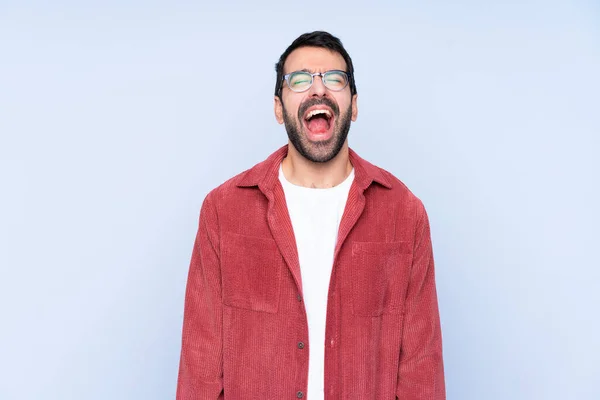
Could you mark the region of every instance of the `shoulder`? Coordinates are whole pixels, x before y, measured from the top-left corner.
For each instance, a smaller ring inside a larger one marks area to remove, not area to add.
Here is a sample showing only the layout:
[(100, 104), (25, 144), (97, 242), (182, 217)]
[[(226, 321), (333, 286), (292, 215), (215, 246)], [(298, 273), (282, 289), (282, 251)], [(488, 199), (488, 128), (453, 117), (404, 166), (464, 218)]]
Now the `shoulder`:
[[(206, 196), (205, 200), (214, 203), (218, 206), (228, 205), (237, 206), (245, 203), (256, 198), (261, 193), (257, 185), (262, 181), (269, 169), (273, 166), (275, 157), (278, 155), (273, 152), (271, 155), (259, 162), (229, 178), (219, 185), (210, 190)], [(281, 152), (280, 148), (276, 153)]]
[(210, 200), (208, 201), (219, 203), (233, 195), (235, 197), (240, 191), (244, 191), (245, 187), (240, 187), (240, 186), (248, 175), (256, 166), (254, 166), (236, 174), (225, 181), (219, 185), (210, 190), (206, 196), (205, 200)]
[(363, 159), (364, 163), (368, 164), (370, 168), (377, 170), (379, 174), (383, 177), (390, 187), (378, 191), (379, 194), (385, 193), (384, 197), (386, 201), (389, 201), (404, 207), (413, 208), (416, 213), (419, 214), (424, 212), (424, 206), (421, 200), (400, 178), (390, 171)]

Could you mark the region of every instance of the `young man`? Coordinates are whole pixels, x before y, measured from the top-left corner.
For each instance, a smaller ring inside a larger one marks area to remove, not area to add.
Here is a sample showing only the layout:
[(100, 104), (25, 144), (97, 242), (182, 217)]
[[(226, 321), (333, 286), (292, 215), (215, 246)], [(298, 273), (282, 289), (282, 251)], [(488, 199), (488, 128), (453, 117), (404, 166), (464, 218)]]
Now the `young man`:
[(396, 177), (359, 157), (348, 145), (347, 137), (351, 123), (357, 119), (357, 97), (352, 60), (337, 37), (321, 31), (302, 35), (289, 46), (276, 63), (275, 118), (286, 127), (289, 142), (261, 162), (212, 190), (204, 200), (190, 267), (186, 293), (181, 358), (177, 391), (177, 400), (242, 399), (445, 400), (441, 336), (428, 217), (421, 201)]

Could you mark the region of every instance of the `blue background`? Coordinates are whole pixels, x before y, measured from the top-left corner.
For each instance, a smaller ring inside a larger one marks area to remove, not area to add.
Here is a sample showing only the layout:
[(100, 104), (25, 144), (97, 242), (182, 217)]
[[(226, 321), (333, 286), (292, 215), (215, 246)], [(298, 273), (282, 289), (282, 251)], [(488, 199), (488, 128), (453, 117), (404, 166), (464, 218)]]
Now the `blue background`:
[(599, 400), (600, 365), (600, 263), (599, 259), (600, 7), (597, 1), (273, 2), (51, 2), (0, 1), (0, 400), (119, 400), (174, 399), (179, 358), (185, 282), (201, 203), (208, 190), (259, 161), (287, 141), (286, 133), (273, 117), (274, 62), (299, 34), (322, 28), (340, 37), (355, 62), (360, 114), (350, 130), (349, 145), (363, 157), (397, 175), (426, 204), (431, 223), (443, 335), (448, 400)]

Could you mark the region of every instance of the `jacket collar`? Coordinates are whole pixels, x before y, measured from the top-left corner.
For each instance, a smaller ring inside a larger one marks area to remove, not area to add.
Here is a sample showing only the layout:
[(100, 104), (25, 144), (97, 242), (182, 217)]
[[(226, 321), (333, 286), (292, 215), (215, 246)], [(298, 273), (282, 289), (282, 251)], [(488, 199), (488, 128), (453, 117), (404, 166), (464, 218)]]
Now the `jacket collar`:
[[(237, 184), (238, 187), (249, 187), (258, 186), (264, 193), (272, 191), (274, 184), (278, 181), (279, 165), (288, 153), (288, 143), (275, 151), (268, 158), (254, 166), (242, 174)], [(369, 187), (372, 182), (376, 182), (389, 189), (392, 188), (391, 182), (381, 169), (374, 165), (363, 159), (354, 151), (348, 147), (350, 161), (354, 168), (355, 182), (362, 191)]]

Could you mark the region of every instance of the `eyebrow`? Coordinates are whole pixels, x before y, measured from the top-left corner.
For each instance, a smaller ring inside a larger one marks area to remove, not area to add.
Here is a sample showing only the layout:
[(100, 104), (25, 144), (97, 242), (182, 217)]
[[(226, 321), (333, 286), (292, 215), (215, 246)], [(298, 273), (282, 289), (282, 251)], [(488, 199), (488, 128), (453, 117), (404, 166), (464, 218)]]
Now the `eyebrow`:
[[(294, 72), (301, 72), (314, 73), (312, 70), (305, 68), (303, 68), (303, 69), (291, 71), (287, 74), (290, 74)], [(332, 71), (332, 70), (338, 71), (338, 70), (336, 69), (334, 69), (330, 70), (324, 71), (322, 72)], [(343, 71), (345, 72), (347, 71), (341, 70), (339, 70), (339, 71)], [(286, 75), (285, 73), (284, 75)]]
[[(294, 72), (302, 72), (313, 73), (312, 71), (306, 68), (303, 68), (303, 69), (291, 71), (287, 73), (290, 74)], [(284, 74), (285, 76), (285, 73)]]

